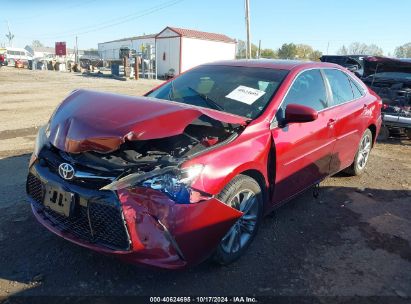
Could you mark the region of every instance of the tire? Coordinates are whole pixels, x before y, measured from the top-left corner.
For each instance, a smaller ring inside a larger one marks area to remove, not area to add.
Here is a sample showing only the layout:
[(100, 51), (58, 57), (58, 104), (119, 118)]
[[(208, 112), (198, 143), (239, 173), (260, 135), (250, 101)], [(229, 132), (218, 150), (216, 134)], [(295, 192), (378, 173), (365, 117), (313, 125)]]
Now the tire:
[(357, 152), (355, 156), (354, 160), (351, 166), (344, 170), (347, 173), (354, 176), (358, 176), (362, 174), (365, 170), (369, 157), (372, 147), (373, 140), (372, 133), (370, 129), (366, 129), (362, 137), (358, 146)]
[[(261, 221), (263, 208), (263, 201), (261, 189), (258, 183), (251, 177), (244, 175), (238, 175), (229, 183), (226, 186), (217, 197), (221, 201), (234, 208), (244, 212), (243, 216), (235, 223), (222, 239), (213, 256), (213, 261), (221, 265), (227, 265), (238, 259), (247, 249), (253, 240), (257, 232)], [(249, 206), (246, 202), (252, 203)]]
[(411, 140), (411, 129), (406, 129), (406, 134), (409, 140), (410, 138)]

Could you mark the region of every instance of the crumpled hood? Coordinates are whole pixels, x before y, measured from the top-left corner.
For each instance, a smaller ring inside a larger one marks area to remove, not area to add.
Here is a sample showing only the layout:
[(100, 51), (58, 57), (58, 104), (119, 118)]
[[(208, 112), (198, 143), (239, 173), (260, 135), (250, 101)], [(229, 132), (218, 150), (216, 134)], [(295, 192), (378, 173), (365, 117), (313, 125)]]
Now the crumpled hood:
[(246, 118), (205, 108), (187, 105), (175, 102), (145, 97), (135, 97), (84, 90), (77, 90), (70, 94), (57, 109), (50, 120), (49, 131), (49, 140), (55, 147), (66, 152), (77, 153), (88, 151), (109, 152), (118, 149), (121, 144), (128, 140), (145, 140), (163, 138), (181, 134), (188, 125), (201, 115), (205, 115), (213, 119), (232, 124), (246, 124)]
[(389, 58), (387, 57), (370, 56), (364, 58), (364, 72), (363, 77), (366, 77), (376, 73), (387, 72), (404, 72), (411, 73), (411, 60)]

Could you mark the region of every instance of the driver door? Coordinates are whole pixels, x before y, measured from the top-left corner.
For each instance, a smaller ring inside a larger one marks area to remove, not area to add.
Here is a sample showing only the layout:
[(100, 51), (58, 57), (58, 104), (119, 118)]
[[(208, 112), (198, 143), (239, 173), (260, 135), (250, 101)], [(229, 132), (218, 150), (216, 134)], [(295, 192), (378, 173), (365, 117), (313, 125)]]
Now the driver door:
[[(288, 199), (323, 179), (329, 174), (331, 158), (335, 141), (334, 130), (335, 119), (330, 111), (327, 110), (329, 100), (322, 73), (317, 69), (310, 69), (299, 74), (291, 86), (288, 92), (276, 114), (274, 127), (271, 130), (276, 152), (276, 157), (275, 180), (273, 203), (279, 203)], [(284, 117), (285, 109), (288, 104), (301, 104), (312, 108), (318, 111), (318, 117), (315, 121), (300, 123), (287, 123)]]

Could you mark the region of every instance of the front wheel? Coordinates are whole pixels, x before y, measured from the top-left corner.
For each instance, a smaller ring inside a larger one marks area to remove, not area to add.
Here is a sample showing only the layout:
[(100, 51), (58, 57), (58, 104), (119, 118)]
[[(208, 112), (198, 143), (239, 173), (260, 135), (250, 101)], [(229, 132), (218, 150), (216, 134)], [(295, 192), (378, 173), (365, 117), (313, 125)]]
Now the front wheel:
[(241, 211), (243, 215), (231, 228), (222, 239), (213, 257), (214, 261), (222, 265), (227, 265), (238, 259), (246, 250), (251, 243), (257, 232), (262, 216), (263, 202), (261, 190), (260, 186), (255, 180), (248, 176), (242, 175), (238, 175), (228, 184), (218, 196), (219, 199), (231, 207)]
[(352, 165), (344, 171), (351, 175), (358, 176), (362, 174), (365, 170), (366, 165), (371, 151), (372, 145), (372, 134), (371, 132), (368, 128), (364, 133), (360, 141), (359, 146)]

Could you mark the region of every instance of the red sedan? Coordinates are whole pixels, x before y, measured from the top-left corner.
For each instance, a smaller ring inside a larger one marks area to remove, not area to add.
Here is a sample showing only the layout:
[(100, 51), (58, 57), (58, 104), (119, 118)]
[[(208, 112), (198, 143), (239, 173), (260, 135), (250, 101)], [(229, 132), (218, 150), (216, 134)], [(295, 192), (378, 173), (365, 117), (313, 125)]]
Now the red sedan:
[(165, 83), (142, 98), (81, 90), (74, 91), (60, 104), (47, 125), (40, 129), (29, 167), (27, 191), (34, 214), (43, 225), (56, 234), (75, 243), (103, 253), (116, 255), (130, 262), (175, 269), (198, 263), (211, 256), (219, 264), (228, 264), (241, 256), (252, 241), (264, 215), (325, 178), (342, 170), (358, 176), (364, 171), (381, 124), (381, 99), (350, 72), (334, 64), (291, 61), (276, 61), (251, 60), (221, 62), (199, 66)]

